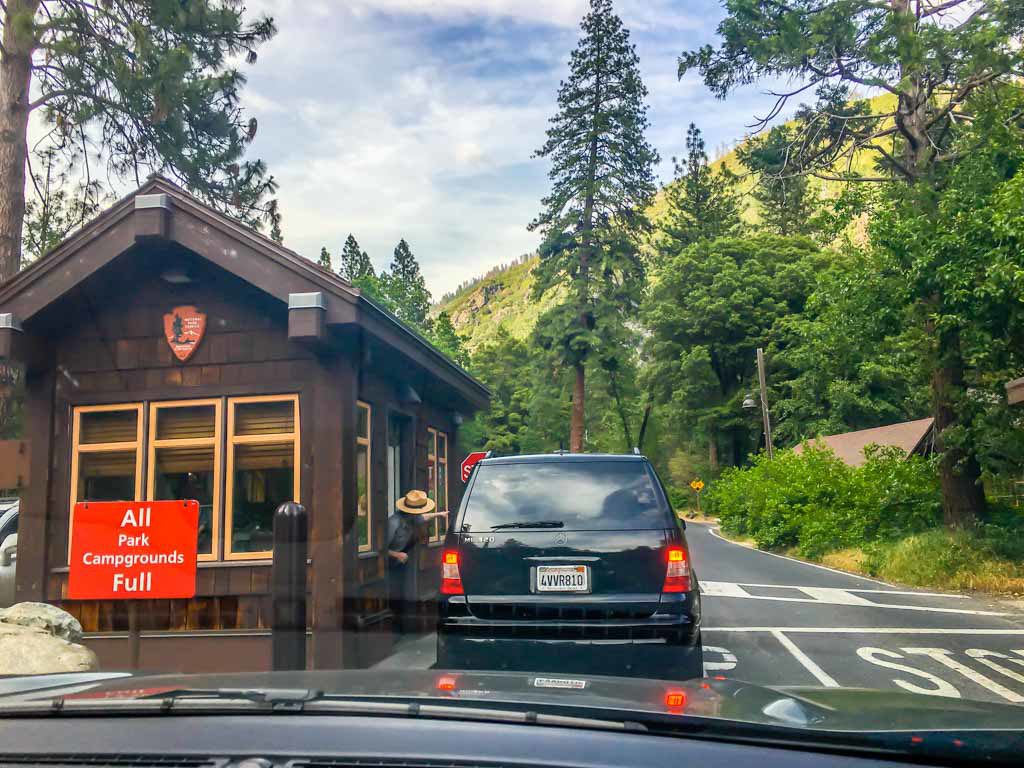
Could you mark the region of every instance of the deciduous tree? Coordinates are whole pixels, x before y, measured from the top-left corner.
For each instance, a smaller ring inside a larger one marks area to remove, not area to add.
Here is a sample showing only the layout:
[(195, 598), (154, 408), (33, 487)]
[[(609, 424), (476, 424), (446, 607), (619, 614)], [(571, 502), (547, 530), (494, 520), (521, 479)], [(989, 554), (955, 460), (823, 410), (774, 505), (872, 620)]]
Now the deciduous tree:
[[(785, 79), (798, 85), (777, 93), (776, 106), (762, 119), (765, 124), (781, 113), (791, 98), (815, 90), (817, 101), (798, 110), (789, 164), (779, 175), (810, 174), (839, 181), (898, 183), (913, 197), (904, 213), (928, 211), (952, 166), (972, 156), (985, 137), (968, 138), (979, 97), (1024, 76), (1024, 14), (1018, 0), (794, 0), (768, 3), (757, 0), (726, 0), (727, 15), (718, 28), (722, 41), (717, 49), (709, 45), (680, 56), (679, 75), (696, 68), (716, 95), (723, 98), (737, 88), (764, 78)], [(985, 506), (978, 459), (958, 436), (965, 427), (957, 400), (967, 368), (961, 328), (944, 322), (958, 298), (945, 293), (950, 284), (940, 280), (914, 280), (921, 264), (911, 261), (904, 266), (924, 330), (934, 335), (932, 397), (941, 461), (944, 518), (951, 525), (969, 524), (982, 516)], [(874, 169), (865, 175), (854, 165), (858, 151), (875, 157)], [(855, 89), (885, 92), (889, 98), (872, 101), (854, 98)], [(1003, 116), (1010, 124), (1021, 117), (1017, 111)]]

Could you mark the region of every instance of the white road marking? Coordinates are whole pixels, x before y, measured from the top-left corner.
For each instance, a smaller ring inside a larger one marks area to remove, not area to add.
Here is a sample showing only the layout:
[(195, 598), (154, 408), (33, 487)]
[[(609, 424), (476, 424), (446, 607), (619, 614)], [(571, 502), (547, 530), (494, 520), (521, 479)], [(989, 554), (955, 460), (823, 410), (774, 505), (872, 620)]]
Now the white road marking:
[[(817, 568), (850, 578), (858, 579), (887, 586), (893, 586), (890, 584), (880, 580), (843, 571), (818, 564), (796, 559), (768, 551), (746, 547), (742, 548), (765, 555), (780, 558), (792, 562), (811, 567)], [(743, 546), (731, 541), (717, 533), (714, 528), (709, 526), (708, 531), (711, 535), (719, 539), (735, 546)]]
[(702, 581), (700, 583), (700, 592), (704, 595), (727, 597), (749, 598), (754, 597), (744, 590), (739, 584), (735, 583), (711, 581)]
[[(904, 628), (856, 627), (778, 627), (756, 626), (714, 627), (702, 626), (701, 632), (767, 633), (782, 632), (786, 633), (831, 634), (926, 634), (1018, 636), (1024, 635), (1024, 629), (997, 629), (979, 628), (975, 629), (939, 628), (920, 628), (916, 627)], [(1024, 650), (1014, 651), (1024, 656)]]
[[(970, 596), (963, 594), (928, 592), (913, 590), (848, 588), (843, 588), (842, 591), (860, 594), (908, 595), (913, 596), (959, 599), (966, 599)], [(803, 587), (788, 585), (742, 582), (738, 583), (741, 587), (788, 589), (803, 589)]]
[(734, 669), (737, 665), (738, 661), (736, 656), (726, 648), (704, 645), (703, 650), (706, 659), (707, 654), (719, 654), (723, 660), (719, 662), (712, 662), (704, 661), (703, 665), (705, 673), (709, 671), (726, 671)]
[(818, 665), (805, 654), (788, 638), (783, 634), (776, 630), (771, 633), (793, 656), (806, 669), (823, 685), (827, 687), (839, 687), (838, 682), (821, 669)]
[(1019, 703), (1024, 702), (1024, 697), (952, 658), (951, 651), (939, 648), (909, 647), (900, 649), (907, 654), (925, 655), (962, 675), (966, 678), (1013, 703)]
[(877, 604), (851, 592), (844, 589), (801, 586), (796, 589), (798, 589), (817, 601), (832, 604), (847, 605), (872, 606)]
[(708, 596), (757, 600), (854, 606), (896, 610), (931, 612), (983, 616), (1004, 616), (1009, 614), (1004, 612), (912, 605), (903, 605), (870, 601), (851, 594), (849, 590), (800, 586), (796, 585), (769, 585), (776, 588), (788, 588), (802, 591), (814, 597), (801, 598), (770, 595), (753, 595), (744, 590), (743, 586), (754, 586), (737, 583), (710, 581), (701, 581), (701, 591)]
[(1024, 675), (1012, 669), (1006, 667), (991, 660), (991, 657), (1009, 661), (1015, 664), (1024, 665), (1024, 662), (995, 651), (980, 649), (968, 649), (965, 654), (994, 670), (1020, 683), (1024, 683)]
[(890, 659), (904, 659), (900, 654), (883, 648), (867, 647), (857, 648), (856, 654), (862, 659), (878, 666), (898, 671), (925, 679), (934, 685), (934, 689), (924, 688), (906, 680), (898, 678), (890, 678), (894, 684), (912, 693), (941, 696), (952, 698), (961, 698), (960, 692), (952, 685), (946, 681), (926, 671), (883, 659), (877, 657), (886, 657)]

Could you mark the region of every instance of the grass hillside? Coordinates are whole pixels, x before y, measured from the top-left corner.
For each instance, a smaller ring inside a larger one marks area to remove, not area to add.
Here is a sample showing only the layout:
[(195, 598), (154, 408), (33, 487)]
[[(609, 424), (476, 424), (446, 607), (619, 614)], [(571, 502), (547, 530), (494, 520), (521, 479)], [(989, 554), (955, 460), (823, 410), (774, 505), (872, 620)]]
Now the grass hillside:
[(435, 307), (435, 312), (447, 311), (456, 330), (467, 339), (467, 345), (471, 351), (494, 338), (500, 327), (504, 327), (513, 337), (526, 339), (540, 315), (556, 303), (558, 293), (549, 291), (538, 301), (532, 300), (531, 293), (534, 282), (532, 272), (540, 257), (532, 256), (521, 262), (512, 264), (502, 270), (493, 270), (484, 278), (474, 280)]
[[(558, 295), (549, 292), (536, 302), (530, 296), (533, 284), (532, 271), (538, 261), (537, 255), (524, 259), (518, 259), (506, 266), (493, 268), (483, 276), (467, 281), (452, 295), (444, 297), (434, 308), (434, 312), (447, 311), (457, 331), (466, 338), (471, 351), (495, 337), (499, 327), (503, 327), (515, 338), (527, 338), (541, 314), (555, 304)], [(713, 169), (726, 168), (740, 176), (740, 191), (747, 193), (756, 181), (753, 177), (745, 176), (735, 148), (712, 162)], [(842, 183), (813, 179), (812, 183), (822, 199), (832, 199), (838, 196), (842, 187)], [(860, 152), (853, 158), (852, 171), (866, 175), (873, 173), (874, 153)], [(744, 194), (745, 205), (741, 213), (743, 220), (752, 225), (759, 223), (759, 216), (756, 203), (750, 195)], [(652, 222), (657, 223), (667, 213), (663, 189), (656, 196), (648, 212)], [(871, 99), (874, 112), (892, 112), (895, 98), (889, 93)], [(865, 221), (856, 221), (852, 226), (851, 234), (857, 239), (863, 235)]]

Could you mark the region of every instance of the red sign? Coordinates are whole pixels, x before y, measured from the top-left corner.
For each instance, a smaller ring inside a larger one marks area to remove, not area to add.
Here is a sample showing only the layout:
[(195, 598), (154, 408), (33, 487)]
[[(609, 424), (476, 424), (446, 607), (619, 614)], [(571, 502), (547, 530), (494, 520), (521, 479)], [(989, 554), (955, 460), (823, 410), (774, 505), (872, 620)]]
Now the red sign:
[(487, 456), (487, 452), (477, 451), (469, 454), (463, 461), (461, 465), (461, 474), (462, 482), (467, 482), (471, 473), (473, 467), (481, 460)]
[(191, 598), (196, 592), (197, 542), (199, 507), (197, 500), (142, 502), (81, 502), (76, 504), (73, 513), (68, 592), (68, 599), (99, 599), (108, 600), (154, 598)]
[(168, 344), (179, 361), (184, 362), (190, 358), (197, 348), (204, 335), (206, 327), (206, 315), (198, 310), (195, 306), (188, 305), (176, 307), (163, 316), (165, 334)]

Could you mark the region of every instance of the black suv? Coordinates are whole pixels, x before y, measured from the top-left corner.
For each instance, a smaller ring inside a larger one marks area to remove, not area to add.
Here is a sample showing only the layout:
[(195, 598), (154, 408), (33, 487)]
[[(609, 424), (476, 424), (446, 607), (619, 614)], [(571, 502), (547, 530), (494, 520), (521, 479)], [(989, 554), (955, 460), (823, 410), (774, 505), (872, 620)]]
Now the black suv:
[(536, 672), (631, 675), (684, 680), (703, 675), (698, 583), (690, 562), (682, 521), (675, 516), (652, 465), (639, 455), (553, 454), (483, 459), (476, 467), (446, 540), (443, 558), (437, 646), (438, 667), (449, 669), (518, 669)]

